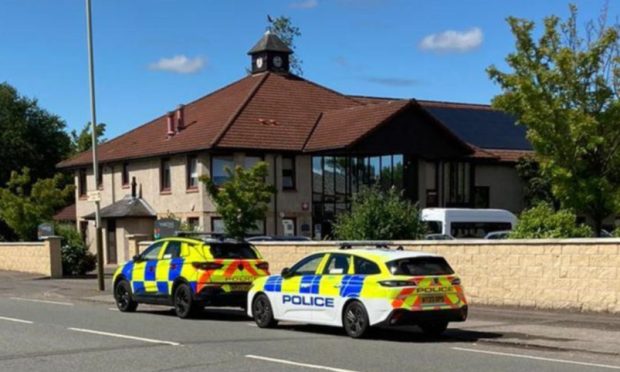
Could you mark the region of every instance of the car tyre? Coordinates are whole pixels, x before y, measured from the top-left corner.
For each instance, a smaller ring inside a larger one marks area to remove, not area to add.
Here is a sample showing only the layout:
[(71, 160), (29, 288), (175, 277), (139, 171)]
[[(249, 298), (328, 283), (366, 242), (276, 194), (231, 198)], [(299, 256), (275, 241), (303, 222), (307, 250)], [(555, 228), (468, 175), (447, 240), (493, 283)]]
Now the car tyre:
[(197, 309), (197, 305), (193, 297), (191, 289), (189, 285), (183, 283), (178, 285), (175, 289), (173, 296), (173, 300), (174, 308), (176, 315), (180, 318), (189, 318), (195, 315)]
[(258, 327), (263, 328), (272, 328), (277, 326), (278, 322), (274, 317), (272, 307), (268, 297), (264, 294), (258, 294), (254, 299), (252, 303), (252, 314), (256, 323)]
[(346, 332), (351, 338), (362, 338), (368, 335), (370, 326), (368, 314), (363, 304), (358, 301), (353, 301), (346, 306), (343, 312), (343, 325)]
[(441, 336), (446, 330), (448, 326), (448, 321), (429, 321), (423, 323), (419, 325), (425, 335), (435, 338)]
[(114, 288), (114, 296), (117, 307), (121, 312), (133, 312), (137, 310), (138, 304), (134, 299), (131, 291), (131, 287), (128, 281), (124, 280), (120, 280)]

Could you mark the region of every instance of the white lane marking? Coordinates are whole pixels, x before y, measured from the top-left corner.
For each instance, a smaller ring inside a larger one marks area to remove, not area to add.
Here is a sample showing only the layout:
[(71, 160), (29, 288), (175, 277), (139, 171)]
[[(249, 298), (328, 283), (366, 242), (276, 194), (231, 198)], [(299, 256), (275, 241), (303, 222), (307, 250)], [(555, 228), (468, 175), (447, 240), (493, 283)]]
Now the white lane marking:
[(26, 298), (14, 297), (10, 297), (10, 299), (14, 300), (41, 303), (51, 304), (67, 306), (74, 306), (74, 303), (44, 300)]
[(246, 323), (247, 326), (258, 327), (255, 323)]
[(119, 311), (119, 309), (117, 308), (108, 308), (108, 310), (113, 311)]
[(165, 344), (173, 346), (180, 346), (181, 344), (177, 342), (168, 341), (153, 339), (139, 337), (127, 335), (112, 333), (93, 330), (77, 328), (67, 328), (70, 330), (78, 332), (89, 333), (99, 335), (114, 337), (134, 340), (146, 342), (153, 343)]
[(591, 367), (597, 367), (611, 369), (620, 370), (620, 366), (601, 364), (582, 362), (569, 360), (550, 358), (533, 356), (529, 355), (509, 353), (490, 351), (484, 350), (463, 348), (457, 347), (452, 347), (453, 350), (486, 354), (519, 358), (536, 360), (559, 363), (579, 365)]
[(262, 360), (277, 363), (285, 364), (303, 367), (314, 369), (318, 369), (331, 371), (338, 372), (354, 372), (356, 371), (350, 370), (337, 368), (325, 366), (310, 364), (302, 363), (291, 361), (280, 359), (273, 358), (254, 355), (245, 355), (246, 359), (247, 358)]
[(33, 324), (33, 322), (31, 321), (19, 319), (15, 318), (3, 317), (0, 316), (0, 320), (10, 321), (20, 323), (29, 324)]

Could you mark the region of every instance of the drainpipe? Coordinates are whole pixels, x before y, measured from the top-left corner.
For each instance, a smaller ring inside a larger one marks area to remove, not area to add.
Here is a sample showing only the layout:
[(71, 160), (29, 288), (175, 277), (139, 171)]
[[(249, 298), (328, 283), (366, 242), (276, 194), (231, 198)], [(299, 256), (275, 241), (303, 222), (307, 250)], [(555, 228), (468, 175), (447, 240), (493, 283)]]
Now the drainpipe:
[(274, 235), (277, 235), (278, 227), (278, 217), (277, 198), (278, 194), (277, 181), (277, 154), (274, 154), (273, 159), (273, 184), (275, 189), (274, 198)]

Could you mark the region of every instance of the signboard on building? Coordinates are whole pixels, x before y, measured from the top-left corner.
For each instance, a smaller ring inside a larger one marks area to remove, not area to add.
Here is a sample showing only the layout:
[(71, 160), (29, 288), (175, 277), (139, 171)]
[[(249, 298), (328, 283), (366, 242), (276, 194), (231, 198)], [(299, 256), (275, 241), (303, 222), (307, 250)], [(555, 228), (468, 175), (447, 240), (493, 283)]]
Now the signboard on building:
[(290, 218), (284, 218), (283, 220), (282, 218), (283, 231), (283, 235), (286, 236), (294, 236), (295, 234), (295, 220)]
[(176, 235), (177, 231), (179, 231), (180, 227), (180, 221), (175, 219), (167, 218), (163, 219), (155, 220), (154, 235), (155, 239), (159, 239)]
[(100, 191), (89, 191), (87, 194), (87, 200), (90, 202), (97, 202), (101, 201), (101, 195)]
[(38, 226), (37, 235), (39, 240), (41, 240), (45, 238), (50, 236), (54, 236), (54, 227), (52, 223), (43, 223)]

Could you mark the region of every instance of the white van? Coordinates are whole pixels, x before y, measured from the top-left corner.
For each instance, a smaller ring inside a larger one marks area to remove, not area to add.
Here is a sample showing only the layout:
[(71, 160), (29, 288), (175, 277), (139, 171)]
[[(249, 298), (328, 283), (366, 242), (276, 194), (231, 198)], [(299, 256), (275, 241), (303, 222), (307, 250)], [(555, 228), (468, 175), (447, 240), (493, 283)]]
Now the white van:
[(472, 209), (450, 208), (424, 208), (421, 213), (421, 220), (427, 223), (428, 233), (449, 235), (458, 238), (468, 238), (481, 239), (491, 232), (512, 230), (516, 226), (517, 218), (514, 214), (506, 210), (498, 209)]

